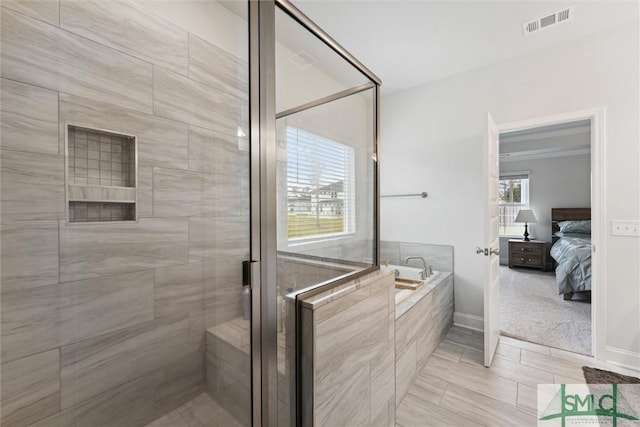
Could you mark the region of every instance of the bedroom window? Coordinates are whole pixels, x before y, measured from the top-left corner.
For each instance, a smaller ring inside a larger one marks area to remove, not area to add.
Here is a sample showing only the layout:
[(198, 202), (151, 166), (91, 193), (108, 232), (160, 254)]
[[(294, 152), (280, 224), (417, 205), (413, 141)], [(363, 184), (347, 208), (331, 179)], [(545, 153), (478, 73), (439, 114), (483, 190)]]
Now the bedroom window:
[(500, 174), (498, 194), (499, 196), (499, 234), (502, 236), (520, 236), (524, 231), (524, 224), (518, 224), (514, 223), (517, 214), (521, 209), (525, 209), (529, 207), (529, 172), (517, 172), (519, 173)]
[(354, 188), (355, 172), (355, 155), (353, 147), (292, 127), (287, 127), (287, 228), (289, 241), (320, 237), (325, 238), (355, 232), (355, 192)]

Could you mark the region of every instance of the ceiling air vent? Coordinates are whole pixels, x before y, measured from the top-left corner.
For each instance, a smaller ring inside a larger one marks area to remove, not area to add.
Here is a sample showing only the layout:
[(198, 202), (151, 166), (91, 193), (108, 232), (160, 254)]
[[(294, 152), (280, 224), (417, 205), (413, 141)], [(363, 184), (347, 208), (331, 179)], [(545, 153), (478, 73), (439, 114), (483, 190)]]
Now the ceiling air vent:
[(545, 16), (525, 23), (523, 25), (524, 34), (527, 35), (560, 23), (569, 21), (573, 18), (574, 12), (573, 6), (568, 8), (564, 9)]

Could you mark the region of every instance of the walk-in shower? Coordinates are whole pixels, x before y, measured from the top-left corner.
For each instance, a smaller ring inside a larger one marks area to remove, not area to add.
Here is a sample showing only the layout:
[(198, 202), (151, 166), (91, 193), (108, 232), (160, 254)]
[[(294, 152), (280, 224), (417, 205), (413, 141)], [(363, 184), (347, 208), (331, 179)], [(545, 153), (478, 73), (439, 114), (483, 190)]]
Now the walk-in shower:
[(2, 426), (167, 426), (180, 424), (210, 426), (291, 425), (303, 419), (304, 401), (298, 394), (300, 363), (296, 330), (296, 297), (378, 267), (377, 187), (378, 79), (287, 1), (54, 0), (35, 2), (12, 0), (1, 3), (1, 240), (1, 363)]

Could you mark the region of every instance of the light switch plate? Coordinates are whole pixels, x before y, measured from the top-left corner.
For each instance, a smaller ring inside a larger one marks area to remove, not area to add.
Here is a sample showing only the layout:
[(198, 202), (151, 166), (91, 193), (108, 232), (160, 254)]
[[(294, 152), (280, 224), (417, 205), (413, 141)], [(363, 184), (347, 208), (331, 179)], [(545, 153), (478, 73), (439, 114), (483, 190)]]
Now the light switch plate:
[(623, 236), (631, 236), (640, 237), (640, 221), (630, 221), (616, 220), (612, 220), (612, 235)]

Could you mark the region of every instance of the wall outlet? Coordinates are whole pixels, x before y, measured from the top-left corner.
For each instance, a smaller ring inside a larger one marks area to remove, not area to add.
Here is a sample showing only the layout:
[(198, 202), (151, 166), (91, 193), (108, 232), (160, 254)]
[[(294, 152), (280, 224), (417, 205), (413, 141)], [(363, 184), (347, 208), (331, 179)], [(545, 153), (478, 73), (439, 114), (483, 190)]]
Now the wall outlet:
[(612, 230), (610, 234), (620, 236), (633, 236), (640, 237), (640, 221), (632, 221), (612, 220)]

